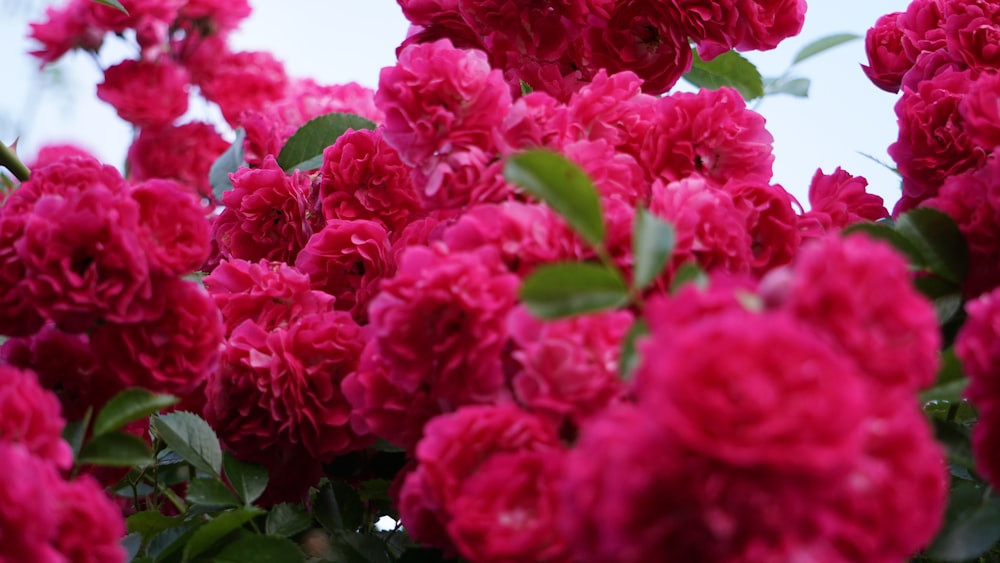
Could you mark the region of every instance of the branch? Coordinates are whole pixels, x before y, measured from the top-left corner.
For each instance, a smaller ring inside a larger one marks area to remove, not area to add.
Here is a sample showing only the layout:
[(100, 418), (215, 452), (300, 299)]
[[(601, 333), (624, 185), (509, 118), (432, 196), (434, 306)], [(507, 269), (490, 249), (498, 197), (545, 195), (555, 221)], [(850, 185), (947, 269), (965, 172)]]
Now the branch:
[(30, 175), (29, 169), (21, 162), (13, 151), (4, 143), (0, 141), (0, 165), (11, 171), (17, 179), (23, 182), (28, 180)]

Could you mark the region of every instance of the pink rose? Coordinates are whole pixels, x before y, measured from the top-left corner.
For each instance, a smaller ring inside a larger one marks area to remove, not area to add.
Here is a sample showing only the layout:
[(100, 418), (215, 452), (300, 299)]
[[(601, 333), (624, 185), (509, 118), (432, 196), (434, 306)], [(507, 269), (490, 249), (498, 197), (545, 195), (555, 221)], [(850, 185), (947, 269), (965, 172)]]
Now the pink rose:
[(184, 275), (199, 269), (209, 256), (210, 249), (211, 227), (205, 210), (188, 189), (171, 180), (151, 180), (133, 186), (130, 193), (132, 199), (139, 204), (140, 224), (138, 229), (141, 242), (145, 249), (152, 271), (170, 276)]
[(224, 193), (222, 200), (225, 208), (215, 221), (214, 230), (223, 257), (257, 261), (263, 259), (274, 261), (294, 262), (295, 257), (311, 236), (319, 219), (309, 203), (310, 182), (308, 176), (297, 170), (289, 175), (280, 168), (274, 157), (269, 156), (260, 169), (241, 168), (231, 176), (234, 188)]
[(978, 70), (993, 71), (1000, 67), (1000, 7), (994, 2), (947, 2), (944, 6), (944, 23), (943, 27), (947, 49), (954, 58), (962, 60), (971, 68)]
[(4, 413), (0, 421), (0, 442), (18, 444), (24, 447), (27, 451), (61, 469), (68, 469), (73, 464), (72, 453), (69, 444), (62, 439), (62, 432), (65, 422), (61, 414), (60, 402), (55, 395), (41, 386), (35, 374), (30, 371), (23, 371), (7, 366), (0, 366), (0, 412)]
[(218, 104), (226, 121), (231, 125), (239, 124), (243, 111), (259, 110), (269, 103), (282, 99), (286, 94), (288, 87), (288, 79), (283, 64), (267, 52), (249, 51), (240, 52), (206, 53), (203, 45), (200, 50), (206, 61), (199, 60), (196, 67), (191, 70), (193, 80), (199, 87), (205, 98)]
[(827, 175), (818, 169), (814, 175), (810, 184), (808, 193), (810, 209), (804, 216), (804, 220), (814, 220), (821, 226), (823, 232), (833, 232), (858, 222), (875, 221), (889, 217), (889, 213), (885, 208), (881, 197), (866, 191), (867, 181), (864, 177), (854, 176), (838, 167), (833, 173)]
[(881, 16), (871, 28), (866, 32), (865, 45), (868, 65), (862, 65), (862, 69), (874, 85), (883, 90), (893, 93), (898, 92), (903, 79), (903, 75), (913, 67), (914, 60), (907, 56), (903, 48), (903, 32), (899, 26), (899, 19), (903, 15), (900, 11)]
[(294, 319), (311, 314), (334, 310), (334, 297), (322, 292), (311, 290), (309, 277), (293, 267), (281, 262), (272, 263), (264, 261), (253, 263), (242, 260), (223, 261), (202, 282), (222, 313), (227, 335), (246, 320), (251, 320), (266, 331), (289, 325)]
[(126, 534), (126, 527), (119, 508), (107, 495), (101, 485), (93, 478), (85, 475), (64, 484), (51, 494), (56, 495), (58, 525), (56, 529), (54, 545), (62, 556), (75, 563), (125, 563), (126, 554), (120, 540)]
[(565, 134), (569, 142), (579, 139), (604, 140), (617, 149), (638, 158), (643, 139), (653, 123), (657, 98), (641, 92), (642, 80), (633, 72), (620, 72), (609, 76), (606, 71), (601, 70), (593, 78), (590, 83), (584, 86), (570, 98), (565, 107), (565, 116), (561, 116), (559, 121), (566, 129)]
[(72, 2), (62, 7), (48, 6), (45, 11), (45, 22), (31, 22), (29, 36), (41, 45), (29, 53), (41, 60), (43, 65), (54, 62), (73, 49), (80, 49), (97, 53), (103, 41), (105, 30), (92, 20), (87, 2)]
[(0, 462), (6, 470), (0, 476), (0, 528), (3, 532), (4, 541), (0, 543), (0, 558), (6, 561), (29, 561), (41, 563), (59, 563), (65, 560), (54, 546), (59, 522), (57, 495), (62, 483), (55, 466), (47, 460), (33, 456), (24, 446), (0, 440)]
[(312, 236), (297, 257), (295, 264), (298, 269), (309, 276), (312, 288), (335, 296), (335, 308), (348, 312), (361, 323), (367, 321), (367, 305), (377, 292), (379, 283), (384, 276), (391, 274), (394, 264), (390, 262), (390, 245), (387, 232), (379, 223), (363, 220), (336, 220), (327, 222), (322, 230)]
[(736, 0), (735, 4), (739, 12), (737, 23), (738, 28), (736, 33), (737, 39), (734, 43), (734, 47), (739, 50), (767, 50), (775, 48), (782, 40), (796, 35), (801, 31), (804, 21), (807, 5), (805, 0)]
[(186, 186), (191, 191), (203, 197), (214, 199), (209, 181), (209, 172), (212, 164), (230, 146), (211, 125), (201, 122), (192, 122), (177, 126), (168, 126), (161, 128), (143, 128), (128, 150), (128, 167), (130, 179), (134, 181), (157, 179), (174, 180)]
[(159, 127), (168, 125), (187, 111), (188, 105), (188, 87), (190, 77), (186, 69), (164, 58), (156, 62), (127, 60), (105, 69), (104, 80), (97, 88), (97, 97), (114, 107), (122, 119), (140, 127)]
[(751, 269), (754, 274), (760, 275), (776, 267), (789, 263), (797, 253), (801, 240), (799, 229), (799, 218), (793, 206), (798, 204), (785, 189), (778, 185), (754, 183), (744, 183), (737, 180), (726, 184), (722, 189), (732, 197), (734, 205), (744, 218), (747, 231), (750, 236)]

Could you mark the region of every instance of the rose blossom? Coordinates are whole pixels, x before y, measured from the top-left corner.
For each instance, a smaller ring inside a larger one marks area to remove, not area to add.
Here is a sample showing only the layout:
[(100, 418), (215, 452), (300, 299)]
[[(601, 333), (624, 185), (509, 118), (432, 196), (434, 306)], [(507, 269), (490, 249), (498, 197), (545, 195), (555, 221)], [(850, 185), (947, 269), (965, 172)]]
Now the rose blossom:
[(198, 387), (217, 366), (224, 330), (218, 310), (209, 295), (196, 283), (168, 277), (157, 284), (156, 290), (167, 305), (161, 317), (143, 322), (126, 324), (106, 323), (98, 326), (91, 335), (91, 346), (102, 365), (122, 381), (122, 387), (140, 386), (156, 392), (169, 392), (184, 396)]
[(396, 275), (382, 281), (380, 292), (371, 303), (368, 310), (373, 339), (377, 342), (379, 354), (385, 359), (393, 382), (410, 393), (424, 387), (449, 410), (464, 404), (493, 401), (500, 392), (504, 377), (500, 356), (506, 341), (506, 316), (514, 304), (518, 278), (506, 272), (497, 255), (486, 248), (472, 252), (448, 252), (441, 244), (430, 247), (412, 246), (401, 255)]
[(197, 66), (189, 65), (194, 83), (198, 85), (205, 98), (218, 104), (226, 121), (233, 126), (239, 123), (241, 114), (245, 111), (259, 109), (268, 103), (283, 98), (287, 92), (288, 80), (283, 64), (267, 52), (251, 51), (237, 52), (211, 53), (205, 62), (198, 61)]
[(940, 336), (934, 307), (914, 287), (906, 260), (886, 243), (859, 234), (844, 238), (829, 236), (816, 244), (802, 248), (795, 262), (793, 280), (785, 296), (787, 310), (826, 336), (830, 343), (869, 375), (872, 381), (888, 391), (901, 390), (912, 393), (933, 383), (937, 370)]
[(952, 56), (965, 62), (971, 69), (991, 71), (1000, 67), (1000, 8), (995, 1), (952, 1), (944, 4), (944, 30), (947, 49)]
[(642, 144), (639, 161), (652, 176), (668, 181), (676, 181), (695, 174), (705, 177), (720, 185), (733, 178), (748, 182), (770, 183), (774, 157), (772, 153), (773, 136), (764, 128), (764, 118), (759, 114), (746, 108), (743, 98), (736, 90), (725, 87), (715, 91), (703, 90), (697, 93), (677, 93), (657, 100), (655, 116)]
[(734, 47), (739, 50), (769, 50), (774, 48), (783, 40), (798, 34), (803, 26), (807, 5), (805, 0), (735, 0), (735, 4), (739, 12), (737, 20), (737, 39), (734, 43)]
[(20, 444), (30, 453), (43, 459), (62, 469), (68, 469), (72, 464), (72, 452), (69, 445), (62, 438), (62, 432), (65, 422), (60, 413), (60, 403), (54, 394), (42, 388), (35, 374), (30, 371), (23, 371), (7, 366), (0, 366), (0, 412), (4, 413), (0, 421), (0, 442)]
[(212, 164), (229, 146), (212, 125), (201, 122), (192, 122), (177, 126), (168, 126), (160, 128), (143, 128), (128, 150), (128, 167), (130, 180), (141, 181), (156, 179), (165, 179), (177, 181), (203, 197), (211, 197), (212, 190), (209, 181), (209, 172)]
[(32, 455), (24, 446), (0, 440), (0, 463), (5, 469), (0, 476), (0, 534), (4, 540), (0, 544), (0, 559), (7, 561), (28, 561), (40, 563), (59, 563), (64, 561), (54, 546), (59, 518), (56, 510), (61, 480), (54, 465), (48, 461)]
[(512, 405), (496, 406), (466, 406), (453, 413), (434, 418), (425, 428), (425, 434), (416, 449), (417, 469), (405, 477), (398, 499), (401, 519), (413, 538), (437, 547), (448, 548), (451, 542), (445, 530), (454, 518), (454, 504), (462, 492), (462, 486), (492, 458), (509, 453), (550, 451), (559, 447), (558, 438), (553, 427), (544, 421)]
[(105, 70), (103, 82), (97, 86), (97, 97), (114, 107), (122, 119), (140, 127), (158, 127), (168, 125), (187, 111), (188, 103), (188, 86), (190, 77), (186, 69), (166, 59), (162, 59), (157, 62), (126, 60)]
[(241, 168), (231, 175), (233, 189), (226, 192), (222, 199), (225, 208), (215, 221), (215, 236), (224, 257), (255, 261), (263, 259), (274, 261), (294, 262), (295, 257), (313, 233), (318, 218), (314, 215), (308, 201), (310, 185), (308, 177), (297, 170), (290, 175), (282, 170), (273, 156), (269, 156), (260, 169)]
[(557, 421), (565, 417), (576, 423), (595, 414), (622, 396), (624, 389), (618, 376), (619, 358), (623, 340), (632, 325), (633, 317), (627, 310), (575, 317), (546, 323), (535, 318), (522, 306), (513, 310), (509, 317), (511, 338), (517, 347), (511, 356), (520, 365), (512, 380), (515, 397), (529, 409), (554, 416)]
[(42, 66), (56, 61), (73, 49), (81, 49), (95, 53), (100, 49), (105, 33), (90, 17), (89, 2), (73, 1), (62, 7), (48, 6), (45, 11), (45, 22), (31, 22), (29, 36), (41, 45), (29, 53), (42, 60)]
[(864, 177), (854, 176), (838, 167), (833, 173), (827, 175), (818, 168), (811, 181), (808, 193), (810, 210), (800, 219), (805, 222), (814, 222), (821, 227), (822, 232), (838, 231), (852, 224), (867, 221), (875, 221), (889, 217), (888, 211), (885, 209), (882, 198), (866, 191), (867, 181)]
[(678, 7), (673, 2), (660, 2), (652, 3), (635, 0), (625, 0), (614, 3), (607, 20), (591, 17), (591, 23), (584, 35), (587, 65), (595, 70), (603, 68), (610, 72), (631, 71), (643, 79), (642, 90), (650, 94), (660, 94), (670, 89), (684, 73), (689, 70), (692, 62), (692, 52), (680, 24), (681, 16)]
[(139, 204), (140, 222), (139, 235), (149, 260), (151, 271), (170, 275), (183, 275), (197, 270), (209, 256), (211, 232), (210, 225), (204, 209), (189, 190), (171, 180), (151, 180), (132, 186), (130, 197)]
[(471, 147), (487, 151), (495, 150), (499, 142), (499, 128), (511, 104), (510, 93), (499, 70), (491, 70), (485, 52), (457, 49), (447, 39), (432, 43), (412, 45), (401, 51), (397, 65), (382, 69), (374, 102), (386, 115), (383, 135), (387, 143), (396, 149), (404, 163), (423, 166), (429, 160)]
[(584, 86), (570, 98), (565, 107), (565, 117), (558, 114), (558, 122), (565, 121), (566, 135), (568, 141), (580, 139), (605, 140), (615, 148), (638, 158), (642, 141), (653, 121), (657, 98), (641, 93), (642, 81), (635, 73), (627, 71), (609, 75), (602, 69)]
[(312, 236), (297, 257), (295, 264), (298, 269), (309, 276), (313, 288), (334, 296), (336, 309), (350, 312), (355, 318), (362, 322), (367, 321), (367, 305), (376, 294), (380, 280), (392, 271), (393, 264), (389, 260), (390, 245), (387, 232), (379, 223), (363, 220), (336, 220), (327, 222), (322, 230)]
[(740, 15), (735, 2), (721, 2), (713, 0), (674, 0), (681, 15), (681, 20), (680, 24), (689, 38), (697, 44), (698, 55), (707, 62), (732, 49), (738, 35), (737, 31), (741, 25), (739, 21)]
[(357, 131), (349, 130), (339, 137), (335, 143), (324, 150), (319, 195), (324, 218), (328, 221), (339, 219), (349, 220), (364, 219), (381, 222), (389, 232), (400, 230), (419, 213), (420, 205), (410, 179), (411, 169), (401, 161), (398, 153), (383, 139), (382, 128), (373, 131), (363, 130)]
[(733, 204), (744, 218), (747, 231), (750, 236), (751, 269), (754, 274), (760, 275), (776, 267), (786, 264), (791, 261), (798, 249), (801, 239), (799, 231), (799, 218), (793, 207), (794, 198), (783, 188), (779, 185), (752, 183), (744, 183), (737, 180), (727, 183), (722, 189), (732, 197)]
[(973, 145), (984, 148), (987, 152), (1000, 148), (1000, 106), (997, 102), (997, 93), (1000, 89), (1000, 74), (990, 73), (983, 73), (977, 77), (970, 86), (969, 90), (959, 103), (958, 110), (964, 122), (964, 127), (968, 134)]
[(126, 553), (120, 542), (126, 531), (125, 522), (118, 507), (113, 503), (99, 483), (89, 475), (84, 475), (70, 482), (65, 482), (52, 493), (56, 495), (56, 511), (58, 519), (54, 543), (55, 547), (66, 560), (76, 563), (125, 563)]
[(251, 320), (266, 331), (284, 326), (305, 315), (334, 310), (334, 296), (311, 290), (309, 277), (293, 267), (281, 262), (272, 263), (263, 260), (254, 264), (243, 260), (223, 260), (202, 282), (223, 315), (226, 336), (245, 320)]
[(893, 93), (898, 92), (902, 82), (904, 74), (913, 67), (914, 60), (906, 56), (902, 44), (903, 33), (899, 26), (899, 19), (903, 15), (900, 11), (880, 16), (873, 27), (866, 32), (865, 43), (866, 53), (869, 65), (862, 65), (862, 69), (874, 85), (883, 90)]

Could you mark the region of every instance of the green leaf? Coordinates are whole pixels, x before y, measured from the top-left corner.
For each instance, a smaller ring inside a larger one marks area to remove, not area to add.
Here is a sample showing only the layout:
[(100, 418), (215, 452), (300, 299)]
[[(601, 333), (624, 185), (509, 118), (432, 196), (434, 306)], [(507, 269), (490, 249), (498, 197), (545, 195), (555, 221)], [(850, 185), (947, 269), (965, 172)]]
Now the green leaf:
[(591, 245), (597, 246), (603, 243), (605, 236), (605, 228), (602, 209), (598, 193), (592, 181), (582, 169), (558, 153), (542, 149), (524, 152), (509, 158), (504, 167), (504, 176), (507, 181), (519, 186), (530, 194), (542, 200), (563, 217), (572, 228)]
[(527, 95), (533, 92), (532, 87), (528, 83), (521, 79), (519, 82), (522, 95)]
[(113, 432), (97, 437), (84, 445), (77, 459), (77, 463), (102, 466), (133, 466), (150, 464), (153, 460), (152, 451), (145, 441), (137, 436), (120, 432)]
[(67, 423), (63, 430), (62, 435), (63, 439), (70, 445), (75, 460), (77, 458), (85, 440), (87, 430), (93, 414), (93, 406), (87, 408), (82, 420), (74, 421)]
[(249, 505), (259, 498), (265, 490), (268, 483), (268, 473), (266, 468), (260, 465), (238, 460), (227, 451), (224, 455), (223, 465), (226, 478), (245, 504)]
[(692, 69), (682, 76), (688, 82), (697, 87), (712, 89), (718, 89), (722, 87), (732, 87), (739, 91), (745, 100), (749, 100), (762, 97), (764, 93), (763, 81), (757, 68), (750, 62), (742, 56), (734, 51), (729, 51), (707, 62), (701, 59), (696, 51), (693, 55)]
[(397, 563), (443, 563), (446, 561), (441, 551), (435, 548), (417, 547), (410, 547), (397, 559)]
[(203, 524), (199, 521), (187, 522), (181, 526), (166, 529), (158, 533), (149, 540), (146, 550), (147, 555), (157, 562), (165, 561), (172, 555), (183, 549), (187, 541), (194, 533), (196, 529)]
[(178, 402), (179, 398), (165, 394), (155, 394), (143, 388), (131, 388), (123, 391), (111, 398), (101, 410), (94, 422), (93, 433), (95, 437), (117, 430), (132, 422), (146, 417)]
[(176, 527), (185, 523), (182, 516), (177, 516), (173, 517), (167, 516), (158, 510), (148, 510), (132, 514), (126, 520), (126, 525), (128, 533), (138, 533), (147, 538), (164, 530)]
[(111, 7), (120, 11), (127, 15), (130, 14), (121, 3), (116, 0), (90, 0), (96, 3)]
[(785, 94), (801, 98), (807, 98), (811, 84), (810, 79), (799, 77), (780, 77), (765, 80), (764, 85), (765, 95)]
[(914, 246), (923, 258), (923, 263), (934, 273), (949, 281), (960, 284), (964, 281), (969, 265), (969, 253), (964, 237), (953, 219), (944, 213), (932, 208), (923, 207), (911, 210), (900, 216), (896, 221), (895, 228), (901, 234)]
[(274, 536), (250, 535), (227, 545), (214, 557), (214, 561), (221, 563), (296, 563), (305, 561), (305, 556), (296, 544), (288, 539)]
[(187, 561), (211, 548), (232, 532), (238, 529), (257, 516), (264, 514), (263, 510), (253, 507), (243, 507), (230, 511), (222, 512), (195, 531), (184, 548), (184, 560)]
[(641, 207), (636, 210), (634, 222), (633, 239), (632, 243), (634, 262), (634, 267), (632, 284), (634, 288), (640, 290), (645, 288), (661, 274), (676, 244), (676, 232), (671, 224), (654, 216)]
[(952, 491), (944, 527), (924, 555), (934, 559), (946, 561), (965, 561), (974, 559), (989, 549), (1000, 540), (1000, 500), (991, 494), (984, 498), (983, 491), (970, 482), (960, 482)]
[(289, 172), (295, 169), (306, 171), (318, 168), (322, 165), (322, 154), (327, 147), (334, 144), (340, 136), (350, 129), (357, 130), (373, 130), (377, 125), (369, 120), (354, 114), (335, 112), (316, 117), (302, 126), (290, 137), (281, 150), (278, 159), (278, 163), (284, 170)]
[(949, 461), (967, 469), (975, 469), (975, 464), (968, 429), (961, 424), (940, 419), (935, 417), (931, 419), (937, 441), (943, 446)]
[(222, 508), (232, 508), (239, 507), (241, 504), (238, 498), (222, 483), (216, 479), (208, 478), (194, 478), (189, 484), (186, 497), (188, 502), (205, 507)]
[(142, 535), (137, 533), (129, 533), (121, 539), (121, 546), (126, 552), (126, 561), (133, 561), (141, 549), (143, 541)]
[(520, 297), (531, 312), (540, 318), (547, 319), (555, 319), (620, 307), (629, 302), (629, 292), (625, 281), (619, 272), (613, 269), (599, 264), (568, 262), (542, 266), (533, 271), (523, 282), (520, 289)]
[(862, 36), (851, 33), (840, 33), (823, 37), (808, 44), (800, 50), (793, 60), (793, 65), (840, 45), (859, 39)]
[(161, 415), (154, 415), (150, 425), (151, 431), (186, 461), (194, 466), (199, 470), (217, 476), (221, 473), (223, 456), (218, 438), (208, 423), (198, 416), (188, 412), (179, 411)]
[(686, 262), (679, 267), (675, 273), (671, 282), (670, 291), (671, 294), (677, 293), (681, 288), (690, 283), (695, 285), (698, 288), (704, 288), (708, 286), (709, 280), (708, 276), (696, 262)]
[(961, 287), (956, 283), (947, 280), (937, 275), (921, 275), (914, 278), (914, 284), (919, 291), (933, 303), (939, 324), (943, 325), (949, 322), (962, 312), (963, 298)]
[(888, 223), (861, 222), (849, 226), (840, 231), (844, 237), (861, 231), (873, 239), (885, 241), (907, 257), (912, 267), (916, 269), (924, 269), (926, 266), (923, 255), (908, 238), (896, 230)]
[(345, 560), (352, 563), (390, 563), (390, 559), (385, 542), (377, 536), (352, 532), (342, 532), (335, 535), (333, 549), (339, 555), (338, 560)]
[(633, 324), (623, 340), (622, 345), (622, 350), (619, 361), (619, 373), (622, 379), (626, 381), (630, 380), (641, 360), (636, 347), (637, 341), (642, 337), (649, 334), (649, 328), (647, 323), (642, 319), (637, 319)]
[(268, 535), (272, 535), (286, 537), (292, 536), (308, 529), (312, 524), (313, 518), (304, 508), (299, 505), (294, 505), (287, 503), (282, 503), (273, 506), (268, 514), (265, 526), (265, 530)]
[(357, 490), (345, 483), (339, 482), (327, 482), (319, 490), (313, 506), (313, 515), (322, 526), (332, 532), (341, 530), (356, 531), (360, 526), (364, 517), (365, 507)]
[(217, 200), (221, 201), (223, 194), (233, 188), (229, 175), (245, 165), (243, 144), (245, 139), (245, 129), (237, 128), (235, 138), (231, 146), (212, 164), (209, 174), (209, 181), (213, 194)]

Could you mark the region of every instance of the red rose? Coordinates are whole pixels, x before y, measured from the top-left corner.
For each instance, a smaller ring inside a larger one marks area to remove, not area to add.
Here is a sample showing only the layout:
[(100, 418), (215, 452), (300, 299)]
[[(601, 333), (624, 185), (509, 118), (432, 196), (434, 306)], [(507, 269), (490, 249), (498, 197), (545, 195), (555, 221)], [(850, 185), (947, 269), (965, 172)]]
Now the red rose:
[(49, 461), (35, 456), (22, 446), (5, 441), (0, 441), (0, 463), (5, 469), (0, 476), (0, 530), (4, 536), (0, 546), (0, 559), (7, 561), (28, 561), (42, 563), (61, 563), (65, 560), (54, 547), (59, 517), (57, 512), (58, 492), (62, 483), (55, 467)]
[(873, 84), (883, 90), (893, 93), (898, 92), (904, 76), (913, 66), (914, 60), (907, 56), (903, 48), (903, 32), (899, 26), (899, 19), (903, 15), (900, 11), (881, 16), (871, 28), (866, 32), (865, 43), (866, 53), (869, 64), (861, 67)]
[(139, 232), (140, 240), (144, 247), (153, 272), (170, 276), (185, 275), (198, 269), (209, 256), (210, 248), (211, 228), (205, 210), (190, 191), (170, 180), (152, 180), (133, 186), (130, 197), (139, 204), (140, 221)]
[(126, 534), (126, 526), (120, 510), (109, 498), (100, 484), (89, 476), (81, 476), (73, 481), (64, 483), (50, 494), (58, 495), (56, 499), (58, 524), (55, 531), (55, 547), (66, 560), (76, 563), (125, 563), (126, 554), (120, 540)]
[(72, 452), (68, 444), (62, 438), (62, 432), (65, 422), (61, 415), (60, 402), (54, 394), (42, 388), (35, 374), (30, 371), (23, 371), (7, 366), (0, 366), (0, 412), (4, 413), (0, 421), (0, 442), (19, 444), (32, 454), (62, 469), (68, 469), (72, 464)]

